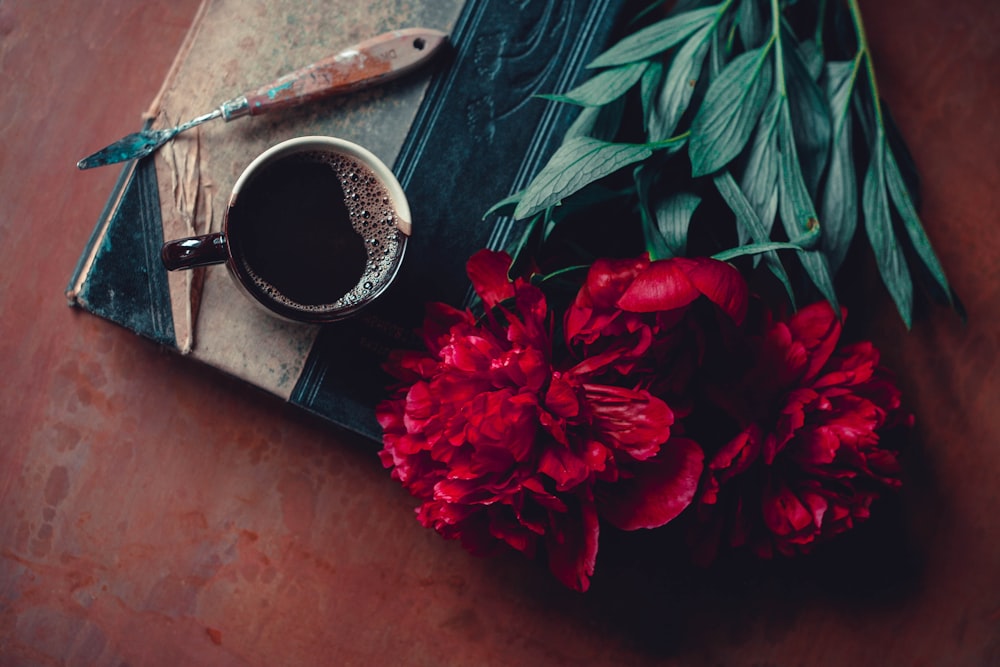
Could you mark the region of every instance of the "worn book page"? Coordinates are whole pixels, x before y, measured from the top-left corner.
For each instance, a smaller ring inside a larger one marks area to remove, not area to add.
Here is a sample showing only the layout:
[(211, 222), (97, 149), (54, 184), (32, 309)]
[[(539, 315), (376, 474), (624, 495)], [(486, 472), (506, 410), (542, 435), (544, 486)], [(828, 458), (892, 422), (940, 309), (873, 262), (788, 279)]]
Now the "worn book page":
[[(223, 103), (278, 77), (385, 31), (411, 27), (425, 27), (450, 32), (465, 0), (404, 3), (386, 0), (358, 3), (345, 0), (207, 0), (153, 109), (154, 127), (169, 127), (210, 111)], [(386, 163), (393, 164), (416, 114), (435, 64), (383, 86), (268, 115), (238, 118), (228, 124), (219, 118), (180, 135), (154, 154), (165, 240), (220, 230), (232, 184), (254, 157), (276, 143), (293, 137), (316, 134), (338, 136), (364, 145)], [(319, 327), (280, 322), (242, 296), (222, 265), (169, 274), (172, 311), (179, 350), (288, 399)]]

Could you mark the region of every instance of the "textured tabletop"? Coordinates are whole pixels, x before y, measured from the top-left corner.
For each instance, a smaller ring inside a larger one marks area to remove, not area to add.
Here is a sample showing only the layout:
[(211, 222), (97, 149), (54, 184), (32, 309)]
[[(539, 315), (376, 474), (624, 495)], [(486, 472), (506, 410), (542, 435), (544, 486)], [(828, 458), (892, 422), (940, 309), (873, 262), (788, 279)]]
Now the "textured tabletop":
[(647, 557), (648, 536), (602, 537), (601, 566), (587, 595), (564, 590), (541, 566), (514, 555), (481, 560), (415, 522), (413, 500), (384, 471), (372, 446), (231, 377), (186, 360), (101, 319), (67, 307), (63, 288), (118, 175), (114, 168), (77, 172), (76, 160), (136, 126), (161, 84), (199, 3), (195, 0), (167, 2), (3, 0), (0, 11), (0, 374), (0, 665), (194, 666), (251, 665), (660, 665), (664, 666), (1000, 665), (1000, 367), (1000, 242), (993, 230), (1000, 205), (1000, 6), (992, 0), (862, 2), (881, 87), (921, 172), (924, 224), (970, 316), (967, 326), (943, 308), (921, 314), (908, 334), (881, 293), (864, 316), (918, 418), (899, 502), (851, 539), (806, 563), (705, 572)]

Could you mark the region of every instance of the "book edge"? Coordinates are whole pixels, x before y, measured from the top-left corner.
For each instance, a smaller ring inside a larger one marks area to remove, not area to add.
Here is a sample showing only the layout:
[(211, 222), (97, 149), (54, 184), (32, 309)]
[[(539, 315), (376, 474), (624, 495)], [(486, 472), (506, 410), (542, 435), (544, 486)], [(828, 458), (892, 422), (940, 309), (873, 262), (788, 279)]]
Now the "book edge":
[(77, 262), (66, 288), (65, 295), (70, 306), (88, 307), (81, 297), (83, 288), (88, 279), (100, 246), (110, 226), (112, 220), (134, 177), (137, 161), (132, 161), (122, 169), (91, 234)]
[[(65, 291), (68, 305), (87, 309), (87, 305), (80, 295), (88, 279), (96, 257), (116, 212), (135, 175), (138, 160), (132, 160), (123, 167), (116, 182), (111, 191), (83, 250), (72, 272)], [(147, 109), (142, 115), (143, 120), (141, 130), (149, 129), (158, 114), (162, 98), (188, 55), (202, 27), (204, 17), (211, 0), (202, 0), (179, 48), (173, 59), (160, 87)]]
[(202, 0), (189, 28), (168, 70), (158, 91), (151, 102), (149, 108), (144, 112), (142, 117), (148, 121), (154, 120), (159, 114), (163, 97), (190, 53), (204, 24), (203, 19), (212, 0)]

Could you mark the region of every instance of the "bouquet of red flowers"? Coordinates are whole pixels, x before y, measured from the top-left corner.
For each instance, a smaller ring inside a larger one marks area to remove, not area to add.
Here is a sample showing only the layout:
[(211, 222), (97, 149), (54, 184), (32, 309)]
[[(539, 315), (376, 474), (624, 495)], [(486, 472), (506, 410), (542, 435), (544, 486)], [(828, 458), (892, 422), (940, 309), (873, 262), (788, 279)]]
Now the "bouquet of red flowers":
[(422, 333), (424, 349), (395, 352), (386, 367), (398, 381), (376, 412), (384, 432), (382, 462), (419, 501), (418, 521), (479, 554), (507, 545), (530, 556), (542, 553), (555, 577), (573, 589), (586, 590), (595, 571), (601, 522), (629, 532), (680, 522), (693, 560), (709, 561), (722, 550), (741, 550), (762, 557), (800, 554), (866, 520), (877, 497), (901, 484), (899, 454), (886, 432), (912, 422), (874, 344), (841, 340), (847, 314), (833, 280), (861, 239), (860, 218), (878, 269), (905, 322), (910, 322), (913, 298), (910, 268), (928, 275), (933, 294), (959, 309), (917, 217), (908, 159), (881, 103), (857, 3), (744, 2), (679, 2), (669, 15), (630, 33), (591, 64), (600, 71), (583, 85), (549, 99), (583, 108), (560, 147), (530, 185), (490, 211), (522, 222), (523, 235), (505, 251), (483, 250), (468, 260), (468, 273), (480, 302), (474, 309), (430, 303)]
[[(826, 302), (808, 306), (784, 321), (765, 311), (748, 321), (748, 288), (738, 270), (712, 259), (606, 260), (595, 262), (574, 300), (557, 321), (541, 288), (524, 279), (508, 280), (509, 255), (484, 250), (469, 260), (469, 276), (488, 311), (481, 317), (440, 304), (430, 307), (424, 330), (426, 351), (396, 352), (389, 367), (402, 382), (394, 396), (380, 405), (377, 416), (385, 432), (382, 460), (396, 478), (421, 501), (418, 520), (477, 553), (486, 553), (503, 543), (532, 556), (542, 545), (551, 570), (566, 586), (585, 591), (595, 568), (600, 518), (623, 530), (661, 527), (689, 510), (700, 528), (692, 534), (707, 547), (748, 545), (760, 555), (801, 552), (863, 520), (879, 491), (898, 484), (897, 453), (881, 444), (880, 431), (904, 421), (898, 394), (871, 343), (838, 346), (842, 323)], [(745, 363), (728, 363), (736, 355)]]

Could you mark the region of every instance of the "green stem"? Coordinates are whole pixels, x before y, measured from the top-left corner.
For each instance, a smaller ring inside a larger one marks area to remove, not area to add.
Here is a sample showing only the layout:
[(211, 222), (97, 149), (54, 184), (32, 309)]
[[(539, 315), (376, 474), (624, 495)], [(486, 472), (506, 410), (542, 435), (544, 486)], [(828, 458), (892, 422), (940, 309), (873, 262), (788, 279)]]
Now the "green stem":
[(823, 51), (823, 44), (824, 42), (823, 35), (825, 24), (825, 20), (827, 0), (819, 0), (818, 6), (817, 21), (816, 29), (814, 35), (814, 39), (821, 52)]
[[(720, 23), (726, 12), (733, 3), (733, 0), (727, 0), (721, 4), (720, 7), (712, 23), (712, 26), (707, 39), (716, 31)], [(731, 54), (736, 31), (736, 24), (734, 23), (730, 28), (729, 34), (726, 39), (726, 52)]]
[(712, 255), (712, 258), (720, 261), (728, 261), (737, 257), (743, 256), (760, 254), (777, 250), (789, 249), (799, 252), (805, 252), (804, 248), (797, 244), (788, 242), (765, 242), (763, 243), (752, 243), (722, 251)]
[(574, 265), (556, 270), (539, 278), (536, 284), (545, 283), (549, 281), (571, 273), (589, 270), (591, 265), (587, 264), (583, 264), (581, 265)]
[(783, 46), (780, 34), (781, 26), (781, 13), (779, 0), (771, 0), (772, 18), (772, 36), (771, 38), (775, 45), (775, 74), (778, 93), (783, 97), (787, 96), (785, 84), (784, 68), (783, 63)]
[(644, 17), (659, 8), (666, 0), (657, 0), (631, 18), (629, 22), (630, 25), (638, 24)]
[(663, 148), (667, 148), (671, 146), (687, 139), (690, 135), (692, 131), (688, 130), (687, 131), (669, 138), (656, 142), (652, 142), (644, 145), (649, 149), (656, 150)]
[(866, 32), (859, 5), (857, 0), (847, 0), (859, 45), (859, 53), (863, 55), (874, 106), (876, 121), (880, 133), (884, 125), (881, 104), (875, 72)]

